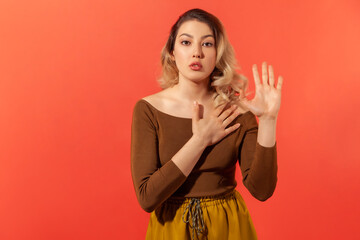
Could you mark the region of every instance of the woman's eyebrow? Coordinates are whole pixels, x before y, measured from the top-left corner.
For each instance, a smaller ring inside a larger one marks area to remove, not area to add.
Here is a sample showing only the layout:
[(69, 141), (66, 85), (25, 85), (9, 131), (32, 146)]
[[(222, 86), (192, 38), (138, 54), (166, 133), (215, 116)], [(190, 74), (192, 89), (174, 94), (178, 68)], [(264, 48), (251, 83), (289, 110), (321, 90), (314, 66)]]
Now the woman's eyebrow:
[[(210, 37), (214, 38), (215, 37), (211, 34), (207, 34), (209, 35), (205, 35), (200, 38), (202, 39), (206, 39), (204, 38)], [(183, 35), (188, 37), (193, 38), (193, 36), (189, 34), (185, 33), (182, 34), (178, 36), (180, 37), (183, 36)]]

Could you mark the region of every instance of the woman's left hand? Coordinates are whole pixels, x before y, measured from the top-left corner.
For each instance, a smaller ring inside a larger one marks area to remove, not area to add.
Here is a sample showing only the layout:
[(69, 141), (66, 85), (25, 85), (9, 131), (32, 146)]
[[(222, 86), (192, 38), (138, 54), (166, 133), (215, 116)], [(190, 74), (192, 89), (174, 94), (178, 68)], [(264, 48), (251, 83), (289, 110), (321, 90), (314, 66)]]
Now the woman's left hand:
[(275, 79), (273, 69), (271, 65), (269, 65), (269, 72), (268, 74), (266, 61), (262, 65), (262, 82), (261, 84), (260, 79), (256, 64), (253, 65), (253, 72), (255, 84), (255, 97), (249, 101), (246, 97), (241, 98), (240, 104), (242, 104), (247, 108), (255, 115), (259, 118), (270, 119), (276, 119), (280, 108), (281, 96), (281, 90), (283, 82), (283, 78), (280, 76), (278, 79), (277, 85), (275, 88)]

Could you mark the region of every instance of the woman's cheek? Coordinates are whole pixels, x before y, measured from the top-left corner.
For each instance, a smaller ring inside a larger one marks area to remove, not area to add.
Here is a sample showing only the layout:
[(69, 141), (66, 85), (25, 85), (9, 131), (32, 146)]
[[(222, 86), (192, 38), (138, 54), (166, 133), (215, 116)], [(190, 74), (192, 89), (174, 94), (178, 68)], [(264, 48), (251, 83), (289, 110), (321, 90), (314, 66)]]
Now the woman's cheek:
[(211, 70), (213, 70), (215, 68), (216, 62), (216, 52), (212, 52), (210, 53), (209, 62), (209, 66), (211, 66)]

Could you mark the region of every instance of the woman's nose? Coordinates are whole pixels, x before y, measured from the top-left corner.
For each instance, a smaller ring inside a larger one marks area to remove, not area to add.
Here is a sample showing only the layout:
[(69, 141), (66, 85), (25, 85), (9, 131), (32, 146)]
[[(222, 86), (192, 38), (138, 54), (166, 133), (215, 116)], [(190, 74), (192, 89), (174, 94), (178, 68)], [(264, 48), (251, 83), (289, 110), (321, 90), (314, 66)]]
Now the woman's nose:
[(194, 47), (193, 58), (202, 58), (202, 50), (201, 46), (196, 46)]

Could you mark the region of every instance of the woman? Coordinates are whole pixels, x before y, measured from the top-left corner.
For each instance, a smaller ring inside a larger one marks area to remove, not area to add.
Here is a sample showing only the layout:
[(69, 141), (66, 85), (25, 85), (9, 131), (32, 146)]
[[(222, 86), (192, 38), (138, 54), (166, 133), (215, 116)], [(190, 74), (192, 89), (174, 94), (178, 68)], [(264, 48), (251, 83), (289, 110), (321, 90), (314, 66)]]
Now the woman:
[[(246, 97), (247, 79), (235, 72), (235, 59), (233, 49), (228, 41), (221, 22), (214, 16), (200, 9), (192, 9), (183, 14), (173, 26), (168, 40), (162, 52), (163, 75), (161, 81), (164, 90), (140, 100), (136, 103), (133, 114), (131, 149), (131, 167), (134, 186), (139, 203), (144, 210), (151, 213), (146, 239), (256, 239), (256, 233), (250, 216), (241, 195), (236, 191), (235, 168), (238, 160), (243, 176), (243, 183), (253, 196), (261, 201), (268, 199), (273, 193), (277, 182), (276, 123), (280, 104), (282, 79), (280, 76), (276, 87), (274, 85), (275, 79), (272, 67), (262, 63), (262, 84), (255, 64), (253, 69), (256, 91), (255, 97), (250, 101)], [(255, 115), (259, 120), (258, 124)]]

